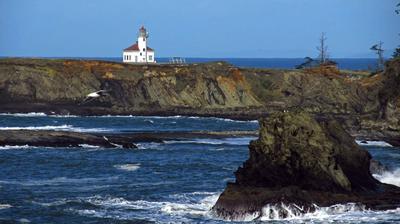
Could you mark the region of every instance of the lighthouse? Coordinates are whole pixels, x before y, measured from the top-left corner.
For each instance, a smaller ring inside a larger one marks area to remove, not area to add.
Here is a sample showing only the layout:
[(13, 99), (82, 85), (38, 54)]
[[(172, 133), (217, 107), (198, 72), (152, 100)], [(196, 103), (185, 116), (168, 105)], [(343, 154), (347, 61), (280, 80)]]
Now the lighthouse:
[(155, 53), (154, 50), (147, 45), (149, 34), (144, 26), (142, 26), (139, 30), (137, 39), (136, 43), (127, 48), (123, 50), (123, 62), (128, 63), (154, 63), (156, 62), (154, 57)]

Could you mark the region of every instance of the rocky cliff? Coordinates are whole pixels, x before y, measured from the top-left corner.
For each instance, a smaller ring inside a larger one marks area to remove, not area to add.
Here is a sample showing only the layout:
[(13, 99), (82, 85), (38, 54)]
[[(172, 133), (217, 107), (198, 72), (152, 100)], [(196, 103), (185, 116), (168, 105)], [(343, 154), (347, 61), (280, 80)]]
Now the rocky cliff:
[[(272, 112), (299, 108), (321, 116), (334, 115), (343, 122), (353, 135), (368, 139), (385, 139), (395, 143), (400, 131), (399, 117), (400, 113), (399, 81), (400, 60), (389, 62), (384, 73), (368, 76), (358, 76), (352, 71), (326, 73), (322, 71), (300, 70), (244, 69), (221, 62), (186, 65), (136, 65), (111, 62), (83, 60), (17, 59), (0, 59), (0, 112), (36, 112), (89, 115), (102, 114), (166, 115), (181, 114), (205, 116), (216, 116), (246, 119), (256, 119)], [(81, 104), (87, 94), (101, 89), (109, 90), (109, 96), (85, 104)]]
[[(269, 118), (260, 120), (260, 132), (258, 140), (252, 141), (249, 147), (250, 153), (249, 159), (235, 172), (236, 182), (229, 184), (218, 200), (213, 210), (218, 216), (229, 219), (241, 219), (252, 213), (255, 217), (266, 215), (265, 206), (280, 206), (284, 204), (292, 208), (292, 212), (299, 214), (312, 211), (318, 206), (326, 207), (337, 204), (358, 203), (372, 209), (388, 209), (395, 208), (400, 205), (400, 188), (395, 186), (381, 183), (373, 178), (369, 170), (371, 157), (369, 153), (358, 146), (353, 139), (335, 120), (325, 119), (318, 121), (308, 114), (303, 112), (280, 112), (270, 116)], [(286, 210), (282, 208), (280, 217), (284, 218), (288, 215)]]

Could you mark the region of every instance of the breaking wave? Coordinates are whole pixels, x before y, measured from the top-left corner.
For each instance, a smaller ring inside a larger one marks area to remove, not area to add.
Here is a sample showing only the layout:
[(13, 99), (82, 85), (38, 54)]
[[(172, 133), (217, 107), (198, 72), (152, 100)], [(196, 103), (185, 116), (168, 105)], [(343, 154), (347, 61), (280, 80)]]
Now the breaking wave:
[(238, 137), (236, 138), (232, 138), (214, 139), (210, 139), (206, 138), (202, 139), (180, 140), (168, 141), (164, 141), (165, 144), (199, 144), (218, 145), (248, 145), (251, 140), (255, 140), (257, 138), (255, 137)]
[(139, 169), (140, 168), (140, 164), (138, 163), (136, 164), (127, 164), (115, 165), (114, 167), (121, 170), (130, 171), (134, 171)]
[(257, 212), (252, 214), (247, 214), (240, 216), (234, 218), (236, 219), (227, 219), (230, 221), (283, 221), (293, 223), (333, 223), (337, 222), (344, 223), (351, 223), (363, 221), (366, 222), (393, 221), (393, 215), (400, 215), (400, 208), (392, 210), (380, 211), (374, 211), (366, 209), (364, 205), (357, 203), (338, 204), (327, 207), (319, 207), (315, 204), (313, 211), (306, 211), (301, 207), (294, 204), (287, 204), (279, 203), (277, 204), (269, 204), (264, 206), (261, 212)]
[(392, 145), (384, 141), (370, 141), (356, 140), (356, 143), (361, 146), (372, 146), (389, 147), (393, 147)]
[(0, 146), (0, 150), (16, 149), (26, 149), (35, 148), (35, 147), (27, 145), (18, 146), (14, 146), (7, 145), (3, 146)]
[(46, 207), (53, 206), (63, 206), (67, 204), (89, 204), (95, 207), (89, 209), (75, 208), (70, 207), (68, 210), (73, 213), (84, 216), (119, 219), (124, 220), (124, 219), (141, 218), (148, 220), (150, 216), (156, 220), (170, 220), (171, 217), (174, 217), (175, 221), (189, 221), (184, 217), (200, 217), (212, 218), (210, 210), (217, 200), (220, 193), (210, 192), (194, 192), (192, 193), (176, 194), (168, 196), (165, 200), (159, 201), (135, 200), (131, 200), (121, 197), (102, 196), (98, 195), (84, 198), (68, 199), (61, 199), (53, 202), (39, 203), (35, 203)]
[(8, 204), (0, 204), (0, 210), (3, 209), (7, 209), (13, 207), (12, 205)]
[(392, 171), (386, 171), (381, 174), (373, 174), (373, 176), (381, 182), (384, 183), (395, 185), (399, 187), (400, 187), (400, 168), (399, 168)]
[(25, 117), (39, 117), (48, 116), (44, 113), (38, 112), (31, 112), (29, 113), (0, 113), (0, 116), (8, 116)]
[(86, 144), (79, 144), (79, 147), (89, 149), (97, 149), (102, 147), (94, 145)]

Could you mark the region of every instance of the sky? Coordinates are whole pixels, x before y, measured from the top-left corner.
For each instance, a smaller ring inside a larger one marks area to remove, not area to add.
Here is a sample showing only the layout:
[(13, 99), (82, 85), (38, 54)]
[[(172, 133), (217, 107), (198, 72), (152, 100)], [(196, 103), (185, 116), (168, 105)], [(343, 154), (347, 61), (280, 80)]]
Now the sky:
[(395, 6), (400, 0), (140, 0), (0, 0), (0, 56), (35, 57), (121, 57), (122, 50), (136, 41), (138, 29), (143, 24), (150, 33), (149, 46), (155, 49), (157, 57), (169, 57), (173, 56), (186, 57), (229, 58), (302, 58), (306, 56), (315, 57), (319, 54), (316, 49), (322, 32), (326, 32), (329, 56), (333, 58), (355, 58), (376, 57), (369, 47), (380, 41), (384, 42), (385, 55), (389, 56), (400, 43), (400, 15), (395, 14)]

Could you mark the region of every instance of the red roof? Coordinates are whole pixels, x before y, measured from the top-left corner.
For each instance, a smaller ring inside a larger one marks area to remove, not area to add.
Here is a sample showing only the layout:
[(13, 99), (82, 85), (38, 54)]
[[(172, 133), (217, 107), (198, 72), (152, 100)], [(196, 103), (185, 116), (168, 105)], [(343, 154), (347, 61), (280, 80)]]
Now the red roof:
[[(134, 44), (129, 47), (123, 50), (126, 51), (139, 51), (138, 43), (136, 43)], [(154, 51), (152, 48), (148, 47), (147, 46), (147, 51)]]

